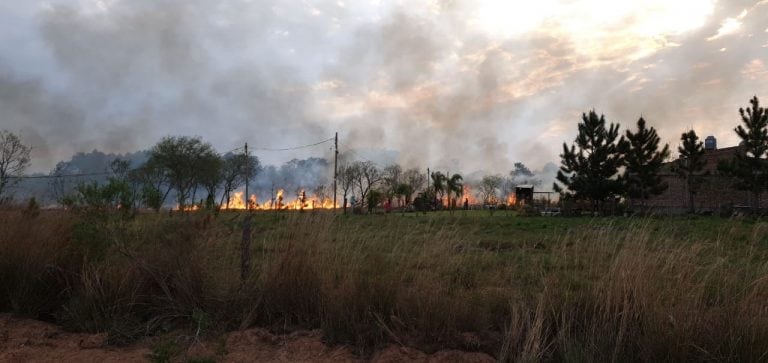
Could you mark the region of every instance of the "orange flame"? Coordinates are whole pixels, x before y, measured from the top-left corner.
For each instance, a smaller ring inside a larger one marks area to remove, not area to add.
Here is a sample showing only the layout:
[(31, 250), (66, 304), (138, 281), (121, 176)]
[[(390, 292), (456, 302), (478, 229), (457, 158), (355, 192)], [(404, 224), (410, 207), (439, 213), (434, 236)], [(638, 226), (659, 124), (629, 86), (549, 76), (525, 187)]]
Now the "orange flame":
[[(284, 200), (284, 189), (279, 189), (276, 194), (275, 198), (259, 204), (255, 194), (251, 194), (248, 201), (250, 209), (255, 210), (297, 210), (320, 209), (334, 209), (334, 202), (328, 198), (321, 199), (313, 195), (308, 195), (303, 190), (299, 192), (295, 199), (288, 201)], [(246, 204), (244, 200), (244, 193), (242, 191), (234, 193), (229, 202), (224, 209), (237, 210), (246, 209)], [(335, 205), (338, 209), (338, 204)]]
[[(190, 205), (186, 205), (183, 209), (183, 211), (196, 211), (200, 209), (200, 208), (198, 205), (194, 204)], [(182, 210), (179, 205), (178, 203), (172, 210), (177, 211), (178, 211)]]
[(477, 205), (482, 203), (477, 199), (470, 186), (466, 184), (463, 186), (462, 199), (462, 204), (465, 200), (469, 205)]

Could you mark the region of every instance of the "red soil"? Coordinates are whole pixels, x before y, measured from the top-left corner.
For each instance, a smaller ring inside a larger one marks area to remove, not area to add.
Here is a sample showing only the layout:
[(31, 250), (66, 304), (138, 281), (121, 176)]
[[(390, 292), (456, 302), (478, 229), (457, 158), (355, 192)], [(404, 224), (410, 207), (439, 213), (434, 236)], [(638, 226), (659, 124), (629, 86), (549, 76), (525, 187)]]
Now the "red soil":
[[(0, 362), (148, 362), (153, 340), (149, 339), (127, 347), (111, 347), (106, 345), (106, 334), (91, 334), (69, 333), (54, 325), (32, 320), (15, 318), (5, 314), (0, 314)], [(188, 345), (188, 349), (175, 357), (173, 361), (185, 361), (192, 358), (204, 358), (219, 362), (362, 362), (366, 360), (355, 356), (349, 348), (344, 346), (332, 347), (324, 345), (320, 331), (300, 331), (285, 335), (275, 335), (263, 329), (249, 329), (226, 334), (225, 340), (196, 342)], [(429, 354), (411, 348), (390, 346), (373, 355), (370, 361), (380, 363), (413, 362), (494, 362), (493, 358), (485, 354), (447, 350)]]

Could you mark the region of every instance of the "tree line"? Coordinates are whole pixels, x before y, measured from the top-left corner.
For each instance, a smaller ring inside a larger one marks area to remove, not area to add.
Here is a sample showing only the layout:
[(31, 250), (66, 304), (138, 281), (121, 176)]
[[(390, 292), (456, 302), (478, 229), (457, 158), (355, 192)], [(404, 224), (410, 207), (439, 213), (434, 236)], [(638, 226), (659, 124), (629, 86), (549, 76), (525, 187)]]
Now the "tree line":
[[(114, 159), (110, 165), (110, 174), (105, 183), (92, 182), (76, 185), (74, 193), (67, 193), (61, 188), (60, 200), (68, 205), (88, 204), (107, 207), (126, 206), (159, 209), (172, 197), (181, 209), (193, 203), (210, 209), (228, 205), (233, 193), (263, 170), (258, 158), (241, 152), (229, 152), (222, 155), (200, 137), (170, 136), (162, 139), (148, 151), (146, 160), (136, 168), (126, 159)], [(553, 187), (565, 201), (573, 200), (584, 204), (594, 211), (604, 210), (605, 206), (622, 200), (643, 205), (651, 198), (664, 192), (669, 186), (660, 173), (670, 155), (669, 145), (661, 145), (657, 132), (641, 116), (634, 129), (619, 133), (619, 123), (609, 123), (593, 110), (582, 115), (573, 144), (564, 143), (560, 166)], [(410, 206), (421, 210), (441, 209), (446, 205), (452, 209), (462, 204), (465, 182), (463, 176), (436, 171), (429, 174), (418, 168), (405, 169), (396, 164), (381, 167), (370, 161), (342, 161), (338, 167), (337, 185), (341, 207), (346, 211), (349, 206), (371, 210), (382, 204), (401, 207)], [(750, 100), (751, 107), (738, 109), (742, 124), (733, 129), (742, 141), (732, 160), (720, 162), (716, 172), (734, 178), (734, 188), (749, 192), (753, 209), (759, 209), (759, 198), (768, 188), (768, 115), (756, 96)], [(689, 208), (693, 211), (694, 199), (707, 175), (704, 145), (693, 129), (681, 134), (678, 159), (665, 165), (683, 181), (687, 191)], [(18, 177), (29, 164), (31, 148), (9, 131), (0, 131), (0, 202), (9, 200), (7, 189), (18, 181)], [(483, 204), (490, 205), (505, 203), (498, 196), (511, 193), (516, 184), (541, 184), (541, 180), (522, 163), (517, 163), (507, 177), (486, 174), (477, 185), (477, 193)], [(330, 167), (322, 158), (321, 163), (295, 161), (284, 167), (318, 172), (313, 166)], [(325, 185), (311, 185), (317, 195), (331, 195)], [(272, 166), (268, 171), (276, 176), (277, 170)]]
[(149, 150), (149, 159), (136, 168), (131, 168), (128, 160), (116, 158), (110, 165), (111, 175), (104, 186), (96, 182), (82, 183), (75, 188), (76, 193), (65, 195), (62, 199), (65, 205), (88, 205), (144, 207), (158, 210), (166, 203), (173, 190), (176, 203), (181, 210), (194, 203), (210, 209), (229, 204), (233, 192), (244, 185), (248, 177), (252, 179), (261, 168), (258, 158), (244, 153), (229, 152), (223, 155), (218, 154), (210, 143), (204, 142), (200, 137), (170, 136), (164, 138)]
[[(573, 200), (585, 203), (594, 211), (604, 210), (607, 202), (613, 202), (623, 199), (644, 204), (649, 199), (666, 191), (669, 186), (660, 175), (665, 162), (671, 156), (668, 144), (660, 146), (660, 139), (655, 129), (648, 126), (645, 119), (640, 117), (634, 130), (627, 130), (621, 136), (618, 123), (607, 123), (604, 117), (593, 110), (583, 114), (578, 126), (578, 132), (573, 144), (564, 143), (560, 167), (553, 188), (560, 193), (563, 200)], [(735, 189), (749, 192), (752, 210), (759, 210), (759, 196), (768, 189), (768, 112), (759, 105), (757, 95), (750, 100), (751, 107), (738, 109), (742, 124), (733, 130), (742, 141), (732, 159), (720, 162), (717, 167), (719, 174), (733, 177)], [(679, 158), (670, 165), (670, 170), (685, 182), (688, 197), (689, 211), (694, 212), (694, 199), (707, 175), (704, 169), (706, 164), (704, 144), (693, 129), (681, 134), (679, 150)]]

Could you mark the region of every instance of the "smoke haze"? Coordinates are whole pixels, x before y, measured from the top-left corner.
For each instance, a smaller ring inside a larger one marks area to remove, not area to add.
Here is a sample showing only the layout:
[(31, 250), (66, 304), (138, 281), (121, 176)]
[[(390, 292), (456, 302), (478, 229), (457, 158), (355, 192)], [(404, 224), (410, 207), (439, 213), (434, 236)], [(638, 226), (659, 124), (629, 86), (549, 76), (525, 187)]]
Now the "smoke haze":
[[(558, 158), (562, 143), (573, 139), (581, 113), (593, 108), (626, 129), (642, 114), (673, 147), (682, 132), (693, 127), (700, 135), (715, 135), (723, 147), (737, 143), (732, 130), (739, 121), (737, 111), (755, 93), (768, 103), (768, 1), (651, 1), (641, 2), (563, 1), (517, 2), (513, 1), (379, 2), (233, 0), (224, 2), (193, 0), (129, 1), (125, 0), (5, 0), (0, 8), (0, 127), (15, 132), (34, 147), (32, 171), (45, 171), (77, 152), (96, 149), (115, 154), (147, 149), (165, 135), (199, 135), (222, 152), (243, 145), (279, 148), (316, 142), (339, 132), (341, 150), (380, 151), (406, 166), (421, 166), (468, 173), (477, 170), (506, 174), (517, 160), (537, 169)], [(264, 164), (280, 164), (294, 158), (322, 157), (332, 160), (328, 144), (292, 152), (255, 152)]]

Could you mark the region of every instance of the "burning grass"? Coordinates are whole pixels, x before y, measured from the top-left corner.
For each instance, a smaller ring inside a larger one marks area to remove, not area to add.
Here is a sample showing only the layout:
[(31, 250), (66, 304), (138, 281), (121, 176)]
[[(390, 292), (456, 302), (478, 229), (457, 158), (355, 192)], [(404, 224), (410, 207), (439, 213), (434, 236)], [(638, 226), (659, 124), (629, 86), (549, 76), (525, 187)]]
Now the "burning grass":
[(141, 216), (128, 220), (109, 215), (78, 215), (62, 212), (44, 212), (36, 217), (4, 210), (0, 223), (0, 310), (57, 322), (72, 330), (107, 332), (111, 343), (122, 344), (143, 336), (187, 328), (196, 335), (259, 325), (280, 331), (302, 328), (321, 328), (328, 343), (351, 344), (362, 354), (391, 342), (430, 351), (445, 347), (488, 352), (503, 361), (646, 361), (731, 360), (758, 361), (768, 358), (768, 224), (763, 222), (713, 219), (598, 219), (522, 218), (501, 214), (472, 213), (371, 216), (337, 216), (323, 212), (254, 214), (253, 249), (254, 267), (245, 282), (240, 280), (239, 253), (241, 213)]

